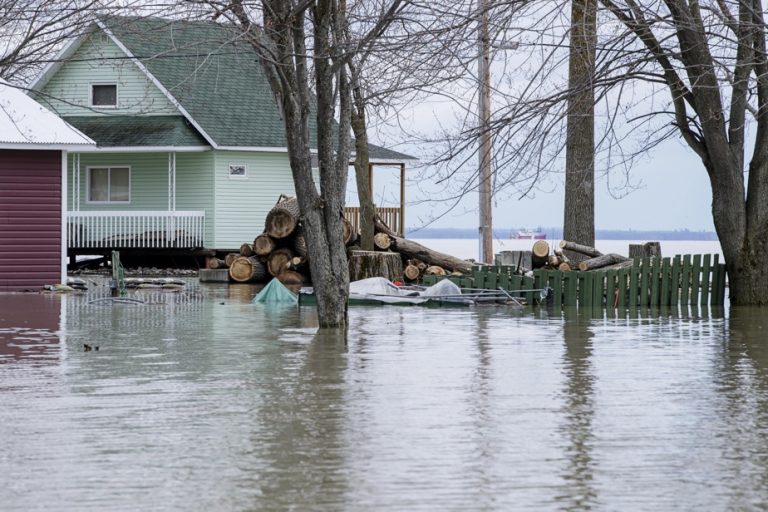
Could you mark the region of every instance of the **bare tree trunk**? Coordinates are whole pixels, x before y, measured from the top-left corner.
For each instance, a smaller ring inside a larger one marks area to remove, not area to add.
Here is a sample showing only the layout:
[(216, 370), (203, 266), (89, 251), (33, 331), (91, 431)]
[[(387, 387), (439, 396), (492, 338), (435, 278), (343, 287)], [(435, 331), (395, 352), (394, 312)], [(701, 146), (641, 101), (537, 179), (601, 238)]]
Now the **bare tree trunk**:
[(354, 163), (356, 182), (360, 207), (360, 245), (362, 250), (369, 251), (374, 250), (374, 217), (376, 213), (373, 201), (370, 179), (370, 168), (365, 105), (365, 100), (361, 89), (359, 71), (356, 67), (350, 63), (349, 68), (353, 97), (351, 125), (355, 138), (355, 149), (356, 155)]
[[(587, 246), (594, 246), (594, 71), (596, 51), (596, 0), (572, 0), (569, 67), (569, 87), (567, 121), (564, 222), (563, 238)], [(568, 256), (577, 262), (583, 259), (582, 255), (568, 252)]]

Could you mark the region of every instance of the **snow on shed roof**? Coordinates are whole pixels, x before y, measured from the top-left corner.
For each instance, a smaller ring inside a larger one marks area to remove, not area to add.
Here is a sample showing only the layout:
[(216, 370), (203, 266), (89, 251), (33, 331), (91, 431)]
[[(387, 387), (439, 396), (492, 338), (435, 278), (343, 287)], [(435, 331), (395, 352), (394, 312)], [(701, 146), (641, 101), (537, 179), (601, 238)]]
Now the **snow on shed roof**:
[(0, 79), (0, 149), (28, 149), (75, 150), (91, 146), (95, 146), (95, 142), (67, 123), (55, 114), (47, 109), (25, 94), (23, 90), (15, 87)]

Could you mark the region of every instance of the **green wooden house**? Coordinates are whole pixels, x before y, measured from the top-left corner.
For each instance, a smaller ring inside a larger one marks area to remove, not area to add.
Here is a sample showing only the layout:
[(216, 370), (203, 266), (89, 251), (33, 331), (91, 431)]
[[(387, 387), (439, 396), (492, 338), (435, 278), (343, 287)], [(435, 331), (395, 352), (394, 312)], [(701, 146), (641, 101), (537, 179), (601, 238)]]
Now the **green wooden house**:
[[(98, 143), (94, 150), (69, 153), (68, 172), (67, 223), (70, 249), (82, 252), (92, 249), (135, 248), (182, 248), (235, 249), (261, 232), (266, 214), (280, 195), (294, 193), (280, 109), (265, 77), (255, 52), (236, 30), (213, 22), (186, 22), (155, 18), (108, 17), (96, 19), (89, 31), (67, 45), (31, 86), (34, 97)], [(410, 156), (373, 146), (372, 163), (399, 165), (402, 173)], [(402, 232), (403, 208), (387, 211), (391, 223)]]

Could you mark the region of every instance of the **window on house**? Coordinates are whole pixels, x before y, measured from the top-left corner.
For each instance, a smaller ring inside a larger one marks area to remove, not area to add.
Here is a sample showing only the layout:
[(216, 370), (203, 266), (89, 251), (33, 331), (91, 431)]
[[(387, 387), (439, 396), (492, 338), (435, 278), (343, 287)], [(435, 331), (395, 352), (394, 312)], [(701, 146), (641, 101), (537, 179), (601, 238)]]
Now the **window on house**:
[(229, 164), (229, 174), (230, 178), (246, 178), (247, 174), (246, 164)]
[(99, 203), (130, 203), (130, 168), (126, 167), (95, 167), (87, 169), (89, 173), (88, 178), (88, 201)]
[(91, 106), (98, 107), (117, 107), (117, 84), (91, 84)]

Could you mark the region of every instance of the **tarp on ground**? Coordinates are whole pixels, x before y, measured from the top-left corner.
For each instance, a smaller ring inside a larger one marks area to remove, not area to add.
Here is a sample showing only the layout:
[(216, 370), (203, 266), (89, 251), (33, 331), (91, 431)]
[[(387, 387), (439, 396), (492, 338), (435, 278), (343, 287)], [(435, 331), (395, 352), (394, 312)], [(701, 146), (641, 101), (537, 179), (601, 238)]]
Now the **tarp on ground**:
[(298, 301), (298, 296), (283, 285), (277, 278), (274, 278), (253, 298), (252, 303), (257, 304), (296, 304)]

